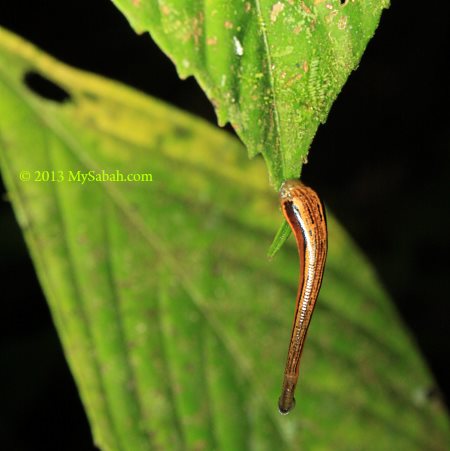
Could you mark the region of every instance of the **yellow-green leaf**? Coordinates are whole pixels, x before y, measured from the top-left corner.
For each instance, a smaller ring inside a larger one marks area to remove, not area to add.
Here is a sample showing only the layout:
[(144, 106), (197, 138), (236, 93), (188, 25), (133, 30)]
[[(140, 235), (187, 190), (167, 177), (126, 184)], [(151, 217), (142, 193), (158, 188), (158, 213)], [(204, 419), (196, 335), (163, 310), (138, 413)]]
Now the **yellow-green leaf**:
[[(23, 230), (91, 424), (96, 443), (104, 450), (385, 450), (442, 450), (449, 441), (445, 411), (426, 397), (433, 381), (367, 261), (331, 216), (329, 225), (330, 247), (324, 283), (303, 357), (296, 409), (288, 416), (279, 415), (277, 405), (294, 306), (299, 257), (291, 240), (271, 263), (264, 257), (279, 215), (276, 197), (264, 182), (265, 169), (261, 160), (248, 161), (243, 147), (233, 138), (192, 117), (119, 84), (65, 66), (4, 30), (0, 30), (0, 160), (2, 173), (19, 222)], [(69, 99), (61, 103), (46, 100), (30, 89), (24, 80), (30, 72), (40, 74), (66, 91)], [(71, 182), (70, 171), (96, 175), (104, 174), (152, 174), (152, 182)], [(48, 170), (49, 181), (35, 180)]]

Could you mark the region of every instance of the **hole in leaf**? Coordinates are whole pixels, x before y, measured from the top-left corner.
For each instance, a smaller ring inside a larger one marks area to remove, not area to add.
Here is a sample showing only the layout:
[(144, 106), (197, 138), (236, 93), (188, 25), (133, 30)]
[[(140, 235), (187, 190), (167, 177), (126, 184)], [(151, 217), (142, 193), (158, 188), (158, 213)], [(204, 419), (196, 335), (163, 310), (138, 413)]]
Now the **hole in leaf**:
[(340, 3), (343, 7), (347, 2), (347, 0), (340, 0)]
[(65, 102), (70, 101), (71, 95), (65, 90), (55, 83), (43, 76), (37, 72), (33, 71), (28, 71), (24, 76), (24, 82), (27, 87), (35, 94), (45, 99), (61, 103)]

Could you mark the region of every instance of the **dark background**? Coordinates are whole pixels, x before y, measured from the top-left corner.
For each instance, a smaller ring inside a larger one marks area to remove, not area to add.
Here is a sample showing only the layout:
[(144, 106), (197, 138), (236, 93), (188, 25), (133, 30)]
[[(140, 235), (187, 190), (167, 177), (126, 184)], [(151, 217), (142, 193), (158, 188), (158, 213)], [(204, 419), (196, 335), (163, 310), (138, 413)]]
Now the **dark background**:
[[(367, 49), (358, 70), (353, 73), (333, 107), (326, 125), (321, 126), (314, 141), (308, 164), (303, 171), (304, 180), (315, 187), (374, 264), (384, 284), (395, 300), (398, 311), (421, 349), (438, 383), (429, 395), (449, 399), (449, 348), (450, 338), (448, 294), (450, 290), (450, 169), (448, 99), (449, 75), (444, 65), (448, 58), (449, 6), (444, 1), (433, 11), (422, 2), (396, 2), (383, 15), (380, 27)], [(87, 421), (23, 240), (9, 204), (3, 200), (0, 204), (0, 270), (1, 296), (0, 351), (1, 373), (0, 434), (3, 450), (91, 450), (93, 446)], [(138, 37), (109, 0), (0, 1), (0, 24), (21, 35), (57, 58), (77, 67), (122, 81), (216, 123), (213, 109), (193, 79), (180, 81), (172, 64), (146, 35)]]

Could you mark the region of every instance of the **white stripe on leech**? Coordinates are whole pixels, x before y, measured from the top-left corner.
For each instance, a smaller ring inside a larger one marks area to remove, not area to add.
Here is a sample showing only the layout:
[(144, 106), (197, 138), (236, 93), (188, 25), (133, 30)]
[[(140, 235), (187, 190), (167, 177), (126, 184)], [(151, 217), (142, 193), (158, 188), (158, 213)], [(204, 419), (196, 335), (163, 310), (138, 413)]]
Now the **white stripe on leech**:
[(310, 301), (310, 297), (312, 289), (314, 277), (316, 257), (314, 251), (313, 253), (313, 248), (309, 234), (306, 229), (304, 222), (297, 207), (293, 203), (293, 211), (296, 218), (299, 223), (305, 239), (309, 257), (307, 275), (305, 283), (305, 293), (304, 297), (302, 301), (301, 309), (300, 322), (299, 326), (301, 326), (305, 319), (306, 311)]

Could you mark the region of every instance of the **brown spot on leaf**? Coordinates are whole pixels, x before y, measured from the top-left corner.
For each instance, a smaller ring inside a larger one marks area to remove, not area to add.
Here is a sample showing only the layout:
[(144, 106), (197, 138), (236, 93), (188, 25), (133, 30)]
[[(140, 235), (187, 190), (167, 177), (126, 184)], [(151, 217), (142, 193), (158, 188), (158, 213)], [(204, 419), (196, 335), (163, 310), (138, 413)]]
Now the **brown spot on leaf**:
[(342, 30), (346, 28), (347, 24), (347, 16), (343, 16), (338, 20), (338, 24), (337, 25), (340, 30)]
[(311, 10), (302, 0), (301, 5), (302, 9), (308, 14), (311, 14)]
[(272, 7), (271, 14), (270, 19), (271, 17), (271, 22), (273, 23), (277, 20), (278, 16), (283, 10), (285, 6), (282, 2), (276, 2)]
[(203, 32), (204, 13), (201, 10), (190, 22), (188, 31), (183, 38), (186, 42), (192, 37), (196, 46), (198, 46), (200, 41), (200, 37), (202, 36)]
[(301, 73), (299, 73), (289, 79), (286, 83), (287, 86), (290, 87), (297, 81), (299, 81), (303, 76), (303, 74)]

